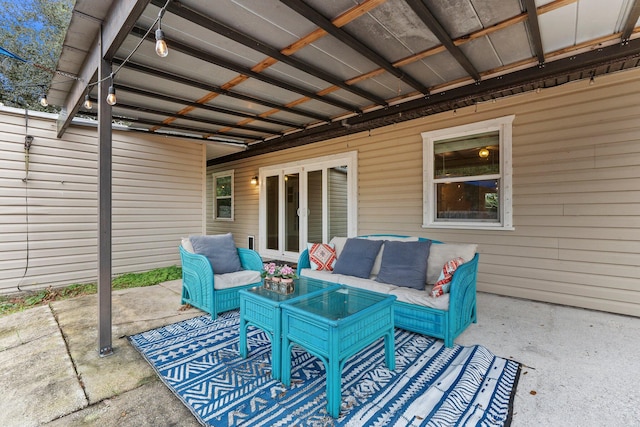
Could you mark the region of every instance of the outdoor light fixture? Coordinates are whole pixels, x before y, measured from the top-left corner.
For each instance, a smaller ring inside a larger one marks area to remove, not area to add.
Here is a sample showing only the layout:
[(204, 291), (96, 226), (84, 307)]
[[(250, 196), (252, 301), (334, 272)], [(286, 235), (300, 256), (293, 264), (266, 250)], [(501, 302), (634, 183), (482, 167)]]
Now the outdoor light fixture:
[(117, 100), (116, 98), (115, 89), (113, 85), (110, 85), (108, 89), (108, 95), (106, 99), (107, 103), (112, 106), (116, 104)]
[(490, 153), (488, 149), (486, 148), (481, 148), (478, 153), (479, 157), (483, 158), (484, 159), (488, 157)]
[(43, 107), (47, 107), (49, 105), (48, 102), (46, 95), (47, 94), (43, 94), (39, 101), (41, 106)]
[(168, 55), (168, 48), (165, 40), (164, 39), (164, 33), (161, 28), (161, 24), (162, 16), (164, 13), (164, 8), (159, 11), (158, 16), (158, 27), (155, 33), (156, 42), (155, 49), (157, 55), (163, 58)]
[(164, 39), (164, 32), (159, 28), (158, 28), (155, 33), (156, 41), (155, 50), (158, 56), (162, 57), (166, 57), (168, 54), (168, 48), (165, 40)]
[(84, 101), (84, 104), (83, 104), (86, 109), (91, 110), (93, 105), (91, 100), (88, 93), (87, 95), (86, 93)]
[(254, 186), (258, 184), (258, 176), (253, 176), (250, 181), (251, 185), (255, 185)]

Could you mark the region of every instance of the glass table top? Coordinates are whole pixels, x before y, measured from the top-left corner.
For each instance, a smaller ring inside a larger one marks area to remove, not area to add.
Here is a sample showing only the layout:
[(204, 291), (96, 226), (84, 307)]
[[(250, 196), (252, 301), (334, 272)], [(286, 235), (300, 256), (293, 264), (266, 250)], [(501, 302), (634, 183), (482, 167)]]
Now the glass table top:
[(282, 294), (265, 288), (261, 286), (250, 288), (246, 291), (256, 295), (257, 295), (275, 302), (283, 302), (320, 290), (328, 288), (333, 286), (337, 286), (337, 284), (329, 282), (302, 277), (294, 280), (294, 292), (287, 294)]
[(343, 288), (335, 289), (290, 303), (289, 305), (331, 320), (339, 320), (364, 310), (390, 297), (389, 295), (354, 288), (344, 287)]

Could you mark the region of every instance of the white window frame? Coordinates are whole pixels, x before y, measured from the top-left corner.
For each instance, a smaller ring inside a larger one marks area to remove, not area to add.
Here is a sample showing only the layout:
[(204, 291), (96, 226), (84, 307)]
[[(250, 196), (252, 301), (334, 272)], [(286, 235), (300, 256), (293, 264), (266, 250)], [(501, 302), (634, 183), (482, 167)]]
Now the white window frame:
[[(306, 220), (301, 221), (300, 234), (300, 252), (289, 252), (269, 249), (266, 248), (267, 236), (267, 228), (265, 211), (267, 202), (266, 188), (265, 181), (267, 176), (279, 175), (281, 187), (283, 183), (285, 173), (300, 173), (300, 189), (307, 188), (307, 173), (315, 170), (347, 165), (348, 170), (347, 193), (348, 202), (347, 219), (347, 237), (353, 237), (357, 235), (357, 219), (358, 205), (357, 188), (358, 172), (357, 151), (348, 152), (264, 167), (259, 168), (260, 195), (259, 200), (259, 252), (261, 256), (281, 259), (289, 261), (297, 261), (299, 253), (306, 248), (307, 227)], [(326, 244), (331, 236), (327, 236), (327, 217), (323, 212), (323, 227), (324, 233), (323, 240)], [(279, 216), (281, 230), (284, 226), (284, 215), (282, 199), (279, 203), (281, 210)], [(305, 207), (307, 203), (307, 196), (306, 191), (301, 191), (300, 204)], [(300, 217), (306, 217), (307, 213), (304, 209), (299, 209)], [(323, 188), (327, 188), (327, 178), (325, 173), (323, 179)], [(327, 206), (326, 200), (323, 200), (323, 205)], [(284, 197), (281, 191), (281, 198)], [(279, 246), (283, 246), (281, 241)]]
[[(234, 221), (234, 205), (235, 207), (234, 198), (235, 194), (234, 181), (234, 170), (228, 170), (230, 171), (225, 171), (213, 173), (212, 176), (213, 190), (212, 188), (213, 202), (213, 219), (216, 221), (225, 221), (230, 222)], [(226, 197), (217, 197), (217, 178), (225, 177), (230, 175), (231, 179), (231, 196)], [(231, 198), (231, 218), (218, 217), (217, 203), (219, 198)]]
[[(422, 133), (423, 146), (423, 228), (462, 229), (491, 230), (514, 230), (513, 223), (512, 196), (512, 125), (515, 115), (511, 115), (474, 123)], [(438, 183), (454, 181), (470, 181), (487, 178), (487, 176), (465, 177), (453, 179), (434, 179), (434, 145), (436, 141), (487, 132), (499, 130), (500, 160), (500, 174), (488, 177), (500, 179), (499, 193), (500, 207), (499, 217), (501, 222), (436, 221), (436, 187)]]

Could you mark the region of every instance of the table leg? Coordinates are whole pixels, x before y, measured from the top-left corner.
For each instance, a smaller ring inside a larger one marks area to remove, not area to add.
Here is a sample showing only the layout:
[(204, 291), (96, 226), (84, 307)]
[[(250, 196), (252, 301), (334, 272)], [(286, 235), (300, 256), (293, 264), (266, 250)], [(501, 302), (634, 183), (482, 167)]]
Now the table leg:
[(385, 361), (386, 365), (389, 370), (395, 370), (395, 350), (394, 333), (393, 329), (384, 336), (385, 343)]
[(336, 418), (340, 415), (341, 395), (341, 378), (340, 361), (330, 359), (325, 367), (327, 374), (326, 392), (327, 396), (327, 410), (330, 416)]
[(282, 363), (282, 343), (280, 327), (280, 321), (276, 320), (274, 327), (275, 330), (273, 335), (271, 336), (272, 354), (272, 378), (278, 380), (281, 378)]
[(285, 386), (289, 387), (291, 380), (291, 354), (290, 341), (284, 336), (282, 337), (281, 360), (281, 381)]
[(241, 316), (240, 320), (239, 331), (239, 350), (241, 358), (247, 358), (247, 323)]

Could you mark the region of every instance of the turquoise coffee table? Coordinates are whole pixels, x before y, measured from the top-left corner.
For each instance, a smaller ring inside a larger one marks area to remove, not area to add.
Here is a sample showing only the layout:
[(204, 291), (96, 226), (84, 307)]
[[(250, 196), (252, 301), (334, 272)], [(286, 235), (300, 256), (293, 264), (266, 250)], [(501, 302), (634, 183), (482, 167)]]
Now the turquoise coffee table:
[(327, 410), (332, 417), (338, 417), (340, 412), (341, 396), (341, 374), (346, 360), (383, 336), (385, 344), (385, 360), (387, 368), (395, 370), (393, 302), (397, 297), (359, 289), (342, 286), (303, 297), (282, 305), (282, 347), (284, 351), (282, 358), (282, 382), (289, 387), (291, 380), (291, 350), (294, 345), (298, 345), (322, 360), (325, 367), (327, 378), (326, 382)]
[(281, 303), (294, 301), (300, 297), (330, 288), (339, 288), (337, 284), (314, 279), (300, 278), (295, 281), (295, 292), (286, 295), (277, 293), (259, 286), (239, 291), (240, 305), (239, 348), (241, 357), (247, 358), (247, 326), (253, 326), (261, 329), (269, 335), (272, 347), (272, 377), (279, 380), (281, 376), (281, 343)]

